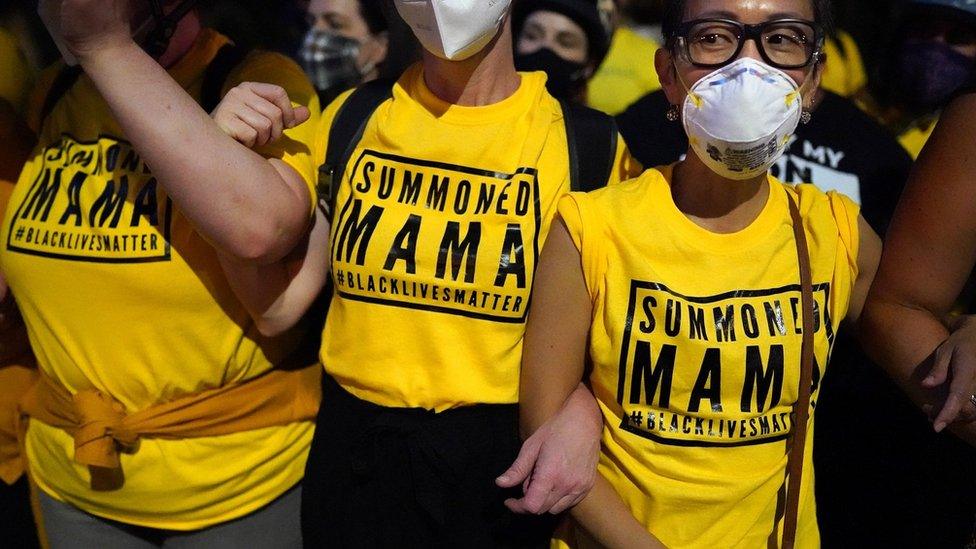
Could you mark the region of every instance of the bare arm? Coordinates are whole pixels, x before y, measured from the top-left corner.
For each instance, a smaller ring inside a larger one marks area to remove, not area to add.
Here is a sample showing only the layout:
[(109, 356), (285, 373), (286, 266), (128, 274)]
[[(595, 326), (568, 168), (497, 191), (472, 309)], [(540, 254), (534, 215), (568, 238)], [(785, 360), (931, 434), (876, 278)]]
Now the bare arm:
[[(976, 131), (976, 95), (968, 95), (954, 101), (945, 111), (936, 129), (915, 165), (890, 227), (878, 273), (867, 302), (863, 323), (863, 342), (869, 352), (908, 393), (919, 406), (941, 409), (934, 428), (938, 431), (954, 420), (957, 413), (964, 405), (969, 408), (968, 395), (973, 393), (975, 369), (964, 360), (943, 360), (940, 367), (933, 368), (936, 351), (950, 334), (941, 321), (949, 311), (964, 285), (976, 260), (976, 203), (973, 199), (976, 158), (972, 137)], [(976, 432), (969, 426), (961, 426), (953, 430), (971, 443), (976, 443)], [(943, 385), (951, 369), (951, 386)]]
[[(533, 289), (533, 304), (530, 310), (523, 354), (523, 364), (520, 391), (520, 419), (524, 433), (535, 432), (560, 411), (569, 396), (580, 397), (577, 391), (584, 372), (587, 337), (589, 331), (592, 307), (585, 284), (580, 255), (562, 221), (557, 218), (553, 223), (550, 234), (542, 253)], [(594, 538), (607, 547), (661, 547), (660, 543), (636, 520), (607, 481), (597, 474), (594, 487), (584, 499), (571, 510), (572, 515)]]
[(329, 224), (321, 210), (317, 209), (312, 228), (307, 237), (283, 260), (267, 265), (256, 264), (252, 262), (243, 262), (220, 253), (220, 260), (224, 271), (233, 290), (248, 311), (259, 331), (266, 336), (278, 335), (295, 325), (302, 317), (314, 301), (324, 286), (330, 271), (329, 242)]
[[(280, 161), (266, 159), (226, 135), (200, 106), (173, 80), (165, 70), (129, 37), (129, 0), (62, 0), (60, 21), (65, 40), (112, 110), (128, 138), (143, 156), (160, 183), (200, 233), (223, 254), (243, 260), (267, 263), (280, 259), (293, 248), (306, 229), (311, 203), (307, 186), (296, 172)], [(285, 120), (289, 128), (295, 120)], [(287, 95), (278, 101), (288, 102)]]

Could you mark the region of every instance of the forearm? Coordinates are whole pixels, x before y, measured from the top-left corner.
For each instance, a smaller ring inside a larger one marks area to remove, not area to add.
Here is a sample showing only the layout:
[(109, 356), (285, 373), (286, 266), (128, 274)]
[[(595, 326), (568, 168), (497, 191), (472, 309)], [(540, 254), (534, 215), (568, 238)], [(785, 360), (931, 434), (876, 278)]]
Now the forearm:
[[(528, 437), (562, 410), (567, 409), (581, 411), (596, 408), (596, 402), (590, 391), (582, 382), (576, 381), (574, 385), (572, 380), (566, 378), (559, 380), (553, 380), (554, 384), (527, 391), (523, 388), (523, 395), (520, 399), (520, 428), (524, 439)], [(599, 413), (597, 408), (597, 414), (586, 414), (599, 419)]]
[(295, 325), (306, 312), (324, 287), (330, 268), (328, 253), (329, 225), (322, 212), (318, 211), (308, 235), (285, 259), (267, 265), (244, 262), (224, 254), (218, 254), (222, 267), (231, 287), (250, 315), (261, 333), (268, 336), (280, 334)]
[(895, 381), (907, 389), (913, 400), (920, 401), (936, 396), (934, 392), (920, 391), (920, 382), (927, 374), (931, 366), (931, 357), (936, 348), (948, 337), (948, 330), (930, 311), (897, 303), (887, 298), (878, 297), (870, 302), (860, 323), (858, 335), (869, 356), (881, 365)]
[[(918, 407), (924, 410), (941, 408), (947, 394), (946, 384), (933, 388), (926, 388), (922, 382), (928, 375), (932, 367), (935, 351), (950, 334), (945, 326), (931, 311), (896, 303), (887, 298), (873, 296), (861, 321), (859, 335), (863, 345), (870, 357), (883, 367), (892, 378)], [(957, 424), (949, 427), (952, 432), (970, 444), (976, 445), (976, 424)], [(898, 334), (894, 338), (884, 334)]]
[(260, 333), (267, 336), (275, 336), (285, 331), (296, 323), (301, 314), (289, 314), (290, 309), (294, 309), (293, 298), (288, 291), (293, 278), (288, 267), (283, 261), (265, 265), (241, 261), (223, 254), (219, 254), (222, 268), (234, 293), (245, 307)]
[(268, 262), (281, 258), (293, 247), (305, 228), (310, 201), (303, 185), (295, 186), (283, 164), (278, 166), (238, 143), (222, 131), (209, 116), (169, 75), (164, 69), (133, 42), (129, 42), (100, 49), (81, 58), (83, 67), (111, 108), (129, 140), (152, 168), (154, 176), (199, 232), (221, 252), (238, 259)]
[(598, 474), (593, 488), (581, 502), (571, 509), (571, 515), (593, 538), (603, 546), (611, 549), (640, 548), (665, 548), (664, 544), (658, 540), (642, 525), (637, 521), (608, 481)]

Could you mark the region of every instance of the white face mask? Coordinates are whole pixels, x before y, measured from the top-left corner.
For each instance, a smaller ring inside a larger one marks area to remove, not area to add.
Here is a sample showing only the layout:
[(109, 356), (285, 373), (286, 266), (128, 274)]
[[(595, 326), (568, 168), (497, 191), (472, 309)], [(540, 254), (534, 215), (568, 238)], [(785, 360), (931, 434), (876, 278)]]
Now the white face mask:
[(464, 60), (481, 51), (496, 35), (512, 1), (510, 0), (395, 0), (395, 5), (400, 15), (409, 26), (425, 49), (441, 58), (451, 60)]
[(742, 58), (704, 77), (692, 86), (684, 102), (683, 123), (692, 148), (699, 158), (716, 173), (728, 179), (743, 180), (763, 174), (782, 155), (796, 128), (802, 113), (802, 98), (796, 82), (786, 73), (751, 58)]

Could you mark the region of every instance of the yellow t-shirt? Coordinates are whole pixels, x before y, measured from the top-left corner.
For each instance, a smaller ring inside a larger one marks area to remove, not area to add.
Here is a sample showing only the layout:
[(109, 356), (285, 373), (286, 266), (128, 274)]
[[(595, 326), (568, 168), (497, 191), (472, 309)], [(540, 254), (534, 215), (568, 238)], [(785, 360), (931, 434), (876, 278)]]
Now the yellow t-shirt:
[(23, 111), (31, 87), (32, 75), (24, 56), (14, 37), (5, 30), (0, 27), (0, 100), (5, 100), (11, 104), (18, 113)]
[(898, 141), (913, 158), (916, 159), (932, 134), (938, 120), (938, 115), (914, 122), (904, 129), (898, 136)]
[[(164, 192), (125, 137), (88, 77), (82, 77), (57, 105), (43, 125), (39, 144), (21, 174), (0, 232), (0, 266), (19, 302), (40, 367), (72, 392), (90, 387), (107, 393), (131, 411), (261, 375), (290, 352), (297, 333), (274, 341), (261, 337), (228, 284), (214, 252)], [(135, 453), (121, 455), (125, 484), (119, 491), (92, 492), (87, 468), (73, 462), (73, 439), (65, 432), (32, 420), (27, 439), (27, 454), (33, 478), (45, 492), (95, 515), (148, 527), (183, 530), (196, 529), (238, 518), (268, 503), (301, 480), (313, 429), (311, 421), (215, 437), (175, 440), (143, 439)], [(274, 82), (286, 88), (291, 98), (317, 112), (317, 96), (298, 66), (281, 55), (255, 53), (230, 75), (225, 90), (242, 81)], [(169, 74), (195, 97), (199, 96), (205, 69), (227, 38), (207, 30)], [(308, 124), (287, 132), (288, 137), (262, 153), (284, 159), (307, 180), (312, 193), (315, 169), (310, 152), (315, 127)]]
[[(478, 403), (517, 403), (522, 337), (535, 266), (559, 197), (569, 188), (567, 143), (560, 106), (545, 90), (543, 73), (523, 73), (518, 91), (506, 99), (490, 106), (466, 107), (444, 103), (427, 88), (420, 64), (409, 68), (394, 87), (392, 97), (377, 108), (350, 158), (336, 199), (331, 248), (335, 292), (324, 331), (321, 358), (327, 372), (355, 396), (385, 406), (441, 410)], [(324, 158), (330, 124), (348, 93), (326, 108), (318, 138), (317, 158)], [(612, 179), (619, 182), (638, 168), (620, 140)]]
[(867, 84), (867, 76), (859, 49), (853, 38), (846, 31), (838, 31), (837, 36), (828, 38), (824, 46), (824, 51), (827, 56), (826, 66), (821, 79), (821, 87), (844, 97), (850, 97), (862, 90)]
[[(799, 275), (787, 193), (797, 197), (810, 248), (816, 309), (813, 407), (839, 322), (846, 314), (857, 271), (858, 207), (848, 198), (807, 185), (787, 186), (770, 177), (770, 199), (753, 224), (735, 234), (717, 234), (702, 228), (682, 214), (670, 197), (670, 167), (609, 188), (588, 194), (573, 193), (561, 201), (558, 209), (581, 253), (584, 274), (593, 309), (589, 343), (593, 369), (589, 379), (605, 420), (599, 471), (614, 486), (636, 518), (669, 547), (765, 547), (776, 523), (777, 494), (784, 481), (791, 408), (797, 397), (801, 337)], [(813, 486), (811, 417), (801, 494), (797, 547), (819, 547)]]
[(660, 47), (656, 42), (626, 27), (620, 27), (614, 33), (609, 51), (604, 61), (588, 83), (587, 104), (592, 107), (612, 115), (619, 114), (641, 97), (661, 87), (654, 63), (655, 52)]

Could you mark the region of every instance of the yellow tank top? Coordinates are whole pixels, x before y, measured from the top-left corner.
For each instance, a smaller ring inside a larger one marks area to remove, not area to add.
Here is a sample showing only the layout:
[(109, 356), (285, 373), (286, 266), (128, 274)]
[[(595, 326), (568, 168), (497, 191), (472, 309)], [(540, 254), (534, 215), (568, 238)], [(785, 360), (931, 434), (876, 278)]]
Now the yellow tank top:
[[(442, 102), (426, 86), (420, 64), (406, 71), (393, 89), (393, 95), (375, 111), (351, 157), (338, 192), (332, 228), (332, 262), (335, 291), (324, 331), (321, 359), (327, 372), (355, 396), (386, 406), (442, 410), (476, 403), (516, 403), (524, 326), (536, 262), (560, 196), (569, 189), (566, 134), (558, 102), (545, 92), (544, 73), (523, 73), (518, 91), (500, 103), (479, 107), (463, 107)], [(620, 140), (611, 180), (619, 181), (638, 169)], [(323, 158), (331, 121), (348, 95), (342, 96), (324, 112), (317, 156)]]
[[(560, 201), (559, 211), (581, 253), (586, 285), (594, 306), (590, 333), (591, 385), (605, 420), (599, 471), (613, 485), (637, 519), (670, 548), (767, 547), (767, 540), (782, 529), (777, 511), (778, 494), (784, 483), (791, 408), (797, 397), (801, 338), (799, 274), (786, 194), (796, 196), (809, 240), (816, 306), (814, 384), (818, 389), (839, 323), (845, 316), (856, 274), (858, 206), (842, 195), (819, 191), (811, 185), (787, 186), (770, 177), (770, 198), (753, 224), (734, 234), (715, 234), (696, 225), (676, 208), (669, 189), (670, 168), (662, 168), (616, 186), (588, 194), (574, 193)], [(814, 497), (811, 432), (807, 440), (797, 547), (819, 546)]]
[[(213, 248), (200, 236), (155, 181), (149, 169), (129, 143), (89, 79), (83, 76), (58, 104), (43, 125), (39, 143), (15, 187), (0, 234), (0, 267), (18, 299), (40, 367), (72, 392), (90, 387), (108, 393), (131, 411), (262, 374), (293, 350), (290, 338), (262, 339), (226, 281)], [(27, 439), (27, 455), (33, 478), (46, 493), (92, 514), (132, 524), (179, 530), (197, 529), (240, 517), (269, 503), (301, 479), (314, 426), (308, 422), (217, 437), (176, 440), (144, 439), (135, 453), (122, 455), (125, 484), (119, 491), (97, 492), (90, 490), (88, 469), (73, 461), (73, 439), (65, 432), (32, 420)], [(276, 83), (286, 88), (293, 100), (317, 109), (316, 95), (298, 66), (280, 55), (255, 53), (231, 74), (227, 87), (246, 80)], [(227, 38), (205, 30), (186, 56), (169, 73), (196, 98), (200, 93), (204, 70)], [(315, 170), (310, 153), (313, 124), (287, 131), (291, 139), (262, 153), (284, 159), (308, 181), (311, 193)]]

